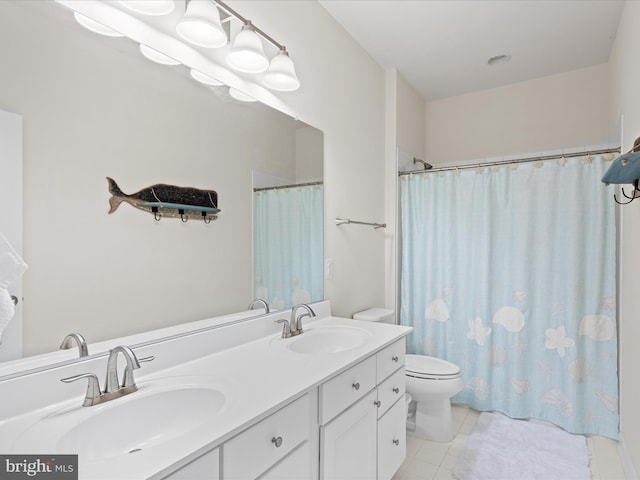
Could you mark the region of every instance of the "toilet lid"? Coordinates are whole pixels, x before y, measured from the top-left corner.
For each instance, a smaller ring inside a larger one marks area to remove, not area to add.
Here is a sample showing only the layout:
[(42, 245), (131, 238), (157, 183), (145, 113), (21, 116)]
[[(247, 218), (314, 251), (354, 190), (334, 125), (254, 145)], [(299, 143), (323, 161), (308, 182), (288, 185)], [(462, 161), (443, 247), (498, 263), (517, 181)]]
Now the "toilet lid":
[(457, 365), (442, 359), (421, 355), (406, 354), (406, 374), (410, 376), (441, 377), (448, 378), (455, 377), (460, 375), (460, 369)]

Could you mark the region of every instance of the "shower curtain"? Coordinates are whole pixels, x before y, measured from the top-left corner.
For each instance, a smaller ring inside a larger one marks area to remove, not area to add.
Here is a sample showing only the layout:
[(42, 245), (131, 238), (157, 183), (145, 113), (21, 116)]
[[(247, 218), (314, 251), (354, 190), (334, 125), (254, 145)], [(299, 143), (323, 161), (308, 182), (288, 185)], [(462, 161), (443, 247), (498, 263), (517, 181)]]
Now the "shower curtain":
[(453, 400), (483, 411), (496, 410), (516, 418), (533, 418), (549, 421), (573, 433), (597, 434), (618, 438), (618, 406), (615, 268), (616, 236), (614, 200), (600, 180), (613, 155), (528, 163), (402, 176), (400, 181), (402, 234), (401, 289), (401, 323), (415, 327), (408, 340), (408, 352), (441, 357), (460, 365), (465, 387)]
[(322, 300), (324, 280), (323, 267), (323, 188), (322, 184), (311, 185), (258, 191), (254, 193), (254, 226), (255, 264), (254, 287), (255, 297), (265, 299), (273, 309), (280, 309), (298, 304)]

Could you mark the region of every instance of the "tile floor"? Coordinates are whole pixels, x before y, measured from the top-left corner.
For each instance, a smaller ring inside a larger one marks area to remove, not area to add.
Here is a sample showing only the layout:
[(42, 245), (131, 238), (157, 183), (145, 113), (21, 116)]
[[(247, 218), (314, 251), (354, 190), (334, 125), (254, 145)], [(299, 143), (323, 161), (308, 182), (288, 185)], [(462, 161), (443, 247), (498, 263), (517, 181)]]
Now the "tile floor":
[[(461, 451), (479, 416), (479, 412), (462, 405), (454, 405), (452, 409), (454, 426), (456, 435), (453, 441), (445, 444), (427, 441), (409, 436), (407, 438), (407, 456), (405, 461), (394, 476), (392, 480), (453, 480), (451, 472), (458, 456)], [(590, 466), (593, 480), (624, 480), (625, 478), (617, 447), (617, 442), (604, 437), (592, 436), (587, 439), (591, 457)]]

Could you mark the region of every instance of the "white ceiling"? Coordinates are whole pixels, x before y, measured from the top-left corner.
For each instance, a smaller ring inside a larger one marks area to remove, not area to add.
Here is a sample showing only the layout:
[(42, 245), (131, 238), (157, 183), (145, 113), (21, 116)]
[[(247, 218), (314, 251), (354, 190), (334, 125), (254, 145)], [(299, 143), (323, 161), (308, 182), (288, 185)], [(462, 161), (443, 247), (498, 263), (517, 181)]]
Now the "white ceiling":
[[(321, 4), (370, 55), (378, 63), (386, 69), (394, 68), (427, 100), (449, 97), (583, 68), (607, 62), (615, 36), (624, 4), (622, 0), (352, 0), (318, 0)], [(511, 55), (511, 62), (489, 68), (486, 60), (501, 53)]]

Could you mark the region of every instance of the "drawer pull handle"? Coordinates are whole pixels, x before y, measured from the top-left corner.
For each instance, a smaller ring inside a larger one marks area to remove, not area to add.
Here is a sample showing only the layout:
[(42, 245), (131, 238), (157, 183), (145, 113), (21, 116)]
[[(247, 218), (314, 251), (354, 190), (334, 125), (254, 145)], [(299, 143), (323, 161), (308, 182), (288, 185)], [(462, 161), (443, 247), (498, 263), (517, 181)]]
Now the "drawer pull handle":
[(379, 401), (374, 401), (374, 405), (379, 408), (381, 406), (381, 402)]
[(394, 439), (393, 441), (393, 445), (394, 443), (397, 447), (398, 446), (400, 442), (399, 439)]
[(397, 363), (399, 361), (399, 357), (397, 355), (392, 357), (392, 361)]
[(359, 382), (357, 382), (352, 384), (352, 386), (357, 392), (360, 388), (360, 386)]
[(399, 392), (399, 388), (397, 387), (395, 387), (391, 390), (396, 394), (400, 393)]
[(276, 446), (274, 447), (278, 448), (282, 445), (283, 441), (282, 437), (278, 436), (279, 437), (273, 437), (271, 441)]

